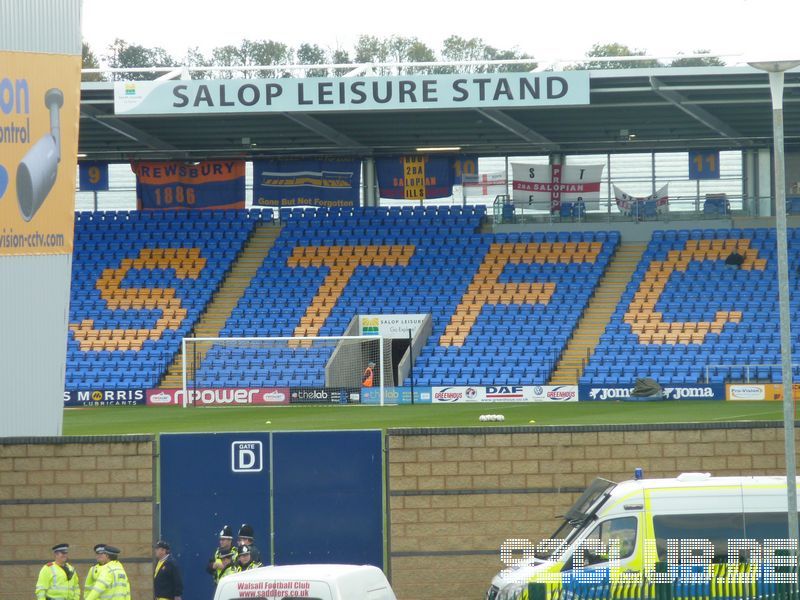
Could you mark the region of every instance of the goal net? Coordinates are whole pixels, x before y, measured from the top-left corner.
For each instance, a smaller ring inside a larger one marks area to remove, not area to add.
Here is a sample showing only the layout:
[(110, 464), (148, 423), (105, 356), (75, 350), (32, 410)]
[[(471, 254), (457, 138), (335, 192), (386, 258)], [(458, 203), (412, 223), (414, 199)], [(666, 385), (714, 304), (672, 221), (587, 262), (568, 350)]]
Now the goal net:
[(361, 388), (369, 387), (379, 394), (380, 404), (384, 404), (384, 386), (395, 385), (391, 363), (391, 346), (385, 338), (374, 336), (332, 336), (324, 337), (184, 338), (182, 352), (183, 385), (182, 406), (233, 404), (360, 403)]

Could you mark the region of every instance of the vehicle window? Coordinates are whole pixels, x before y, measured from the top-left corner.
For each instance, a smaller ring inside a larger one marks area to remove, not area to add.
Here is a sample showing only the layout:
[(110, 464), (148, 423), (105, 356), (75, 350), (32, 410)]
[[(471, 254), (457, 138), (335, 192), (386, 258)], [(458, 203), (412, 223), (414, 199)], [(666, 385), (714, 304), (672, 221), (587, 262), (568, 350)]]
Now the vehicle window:
[[(630, 557), (635, 550), (637, 533), (637, 517), (632, 516), (606, 520), (598, 524), (584, 540), (599, 540), (606, 549), (611, 540), (619, 540), (620, 560)], [(609, 558), (607, 553), (599, 554), (586, 547), (584, 554), (586, 564), (591, 565), (608, 562)], [(572, 570), (573, 564), (572, 556), (561, 570)]]
[(744, 526), (745, 530), (745, 537), (759, 540), (770, 539), (783, 539), (788, 538), (788, 529), (787, 512), (782, 513), (746, 513)]
[(674, 539), (708, 539), (714, 547), (714, 555), (713, 562), (727, 562), (727, 545), (729, 539), (744, 539), (744, 515), (740, 513), (726, 514), (661, 515), (653, 517), (653, 523), (656, 540), (658, 559), (664, 562), (667, 558), (667, 540)]

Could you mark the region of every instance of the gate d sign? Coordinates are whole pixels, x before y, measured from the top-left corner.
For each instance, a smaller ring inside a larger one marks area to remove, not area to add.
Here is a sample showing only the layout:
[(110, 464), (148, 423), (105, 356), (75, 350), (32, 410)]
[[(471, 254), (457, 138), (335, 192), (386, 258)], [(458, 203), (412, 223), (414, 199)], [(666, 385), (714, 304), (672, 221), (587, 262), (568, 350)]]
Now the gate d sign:
[(263, 467), (262, 458), (262, 441), (234, 441), (231, 446), (232, 468), (232, 472), (261, 472)]

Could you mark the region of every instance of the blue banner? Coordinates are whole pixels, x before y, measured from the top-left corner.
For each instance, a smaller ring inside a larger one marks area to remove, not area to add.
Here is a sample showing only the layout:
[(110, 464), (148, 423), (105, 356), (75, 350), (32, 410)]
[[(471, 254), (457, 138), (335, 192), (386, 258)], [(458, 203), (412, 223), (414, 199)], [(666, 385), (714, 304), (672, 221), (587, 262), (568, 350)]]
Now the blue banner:
[(353, 207), (359, 205), (361, 163), (357, 160), (330, 160), (266, 160), (253, 162), (253, 204), (257, 206), (287, 207), (300, 206), (343, 207)]
[[(412, 387), (386, 387), (384, 390), (384, 404), (411, 404), (412, 391)], [(377, 388), (361, 388), (361, 403), (372, 405), (380, 404), (380, 390)], [(413, 390), (414, 404), (431, 404), (431, 388), (414, 386)]]
[[(467, 161), (467, 157), (452, 155), (410, 155), (376, 159), (375, 164), (380, 193), (382, 198), (416, 200), (443, 198), (451, 196), (453, 185), (459, 182), (463, 173), (472, 174), (477, 173), (477, 160)], [(470, 165), (474, 169), (474, 173), (470, 172)]]
[[(672, 386), (668, 384), (663, 386), (663, 398), (650, 398), (650, 400), (725, 400), (725, 386), (721, 384), (699, 384), (692, 386), (682, 385)], [(634, 386), (607, 386), (583, 384), (579, 386), (579, 401), (636, 401), (645, 399), (630, 396)]]
[(108, 173), (108, 162), (87, 161), (89, 162), (79, 162), (79, 191), (107, 191), (109, 188)]
[(227, 209), (243, 209), (245, 204), (245, 163), (241, 160), (210, 160), (194, 164), (181, 161), (147, 161), (133, 162), (131, 166), (136, 176), (137, 209), (142, 210)]
[(126, 389), (112, 390), (99, 389), (88, 391), (78, 391), (74, 390), (64, 391), (63, 396), (64, 407), (85, 407), (108, 406), (119, 406), (142, 405), (146, 405), (146, 390), (142, 389)]

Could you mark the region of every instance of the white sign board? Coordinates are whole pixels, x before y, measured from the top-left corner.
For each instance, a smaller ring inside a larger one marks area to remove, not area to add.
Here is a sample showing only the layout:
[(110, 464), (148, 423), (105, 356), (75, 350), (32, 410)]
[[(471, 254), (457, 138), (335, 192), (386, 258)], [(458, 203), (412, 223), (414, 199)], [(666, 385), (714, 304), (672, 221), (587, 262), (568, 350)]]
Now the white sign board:
[(379, 336), (387, 339), (408, 338), (410, 329), (412, 337), (414, 336), (428, 314), (390, 314), (388, 315), (359, 315), (359, 335), (368, 336)]
[(288, 78), (266, 79), (132, 81), (116, 82), (114, 87), (115, 115), (189, 115), (204, 114), (308, 112), (489, 108), (513, 108), (560, 105), (586, 105), (590, 102), (589, 73), (585, 71), (570, 72), (469, 74), (331, 78)]

